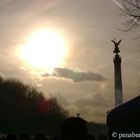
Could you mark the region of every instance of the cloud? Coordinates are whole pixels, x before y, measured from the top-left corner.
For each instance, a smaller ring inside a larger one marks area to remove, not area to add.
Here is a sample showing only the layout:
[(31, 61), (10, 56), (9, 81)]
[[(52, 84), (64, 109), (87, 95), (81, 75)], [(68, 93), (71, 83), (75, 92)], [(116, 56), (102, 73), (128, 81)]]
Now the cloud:
[(84, 72), (76, 71), (66, 68), (55, 68), (53, 74), (51, 75), (47, 73), (41, 75), (44, 77), (50, 77), (48, 76), (58, 77), (70, 79), (74, 81), (74, 82), (78, 82), (91, 81), (104, 81), (105, 79), (103, 76), (97, 73), (89, 72)]
[(111, 107), (110, 104), (110, 100), (104, 96), (104, 95), (100, 93), (96, 93), (95, 95), (91, 95), (88, 97), (81, 98), (74, 102), (73, 104), (74, 104), (80, 107), (83, 106), (88, 107), (92, 107), (101, 108), (99, 109), (103, 108), (107, 108)]
[(5, 1), (1, 0), (0, 1), (0, 7), (2, 7), (6, 5), (10, 2), (12, 1), (10, 0), (3, 0)]
[(63, 96), (59, 93), (55, 93), (57, 94), (50, 94), (50, 96), (55, 98), (61, 106), (65, 107), (69, 105), (69, 103), (67, 99), (65, 99), (67, 98)]
[(82, 96), (82, 97), (74, 101), (70, 102), (68, 101), (66, 96), (64, 96), (60, 93), (55, 93), (57, 94), (51, 94), (51, 96), (56, 98), (58, 102), (64, 109), (68, 111), (69, 116), (76, 116), (78, 112), (79, 114), (80, 112), (80, 116), (86, 120), (89, 121), (100, 122), (105, 123), (106, 121), (106, 113), (112, 106), (111, 104), (112, 100), (108, 99), (108, 97), (104, 96), (106, 95), (102, 93), (98, 93), (86, 96)]
[[(77, 110), (75, 110), (74, 114), (76, 114), (76, 111), (82, 115), (80, 116), (88, 120), (93, 120), (93, 121), (105, 123), (106, 113), (112, 106), (111, 105), (112, 101), (105, 96), (104, 94), (100, 93), (96, 93), (96, 94), (84, 97), (82, 97), (71, 104), (76, 107), (77, 107)], [(72, 109), (70, 113), (72, 112), (73, 111)]]

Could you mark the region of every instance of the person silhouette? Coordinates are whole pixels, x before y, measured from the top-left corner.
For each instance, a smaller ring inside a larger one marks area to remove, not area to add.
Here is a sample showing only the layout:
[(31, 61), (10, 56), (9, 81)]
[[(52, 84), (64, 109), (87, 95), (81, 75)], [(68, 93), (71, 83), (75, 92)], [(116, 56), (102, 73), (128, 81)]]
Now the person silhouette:
[(21, 133), (19, 136), (18, 140), (30, 140), (31, 139), (29, 135), (25, 133)]
[(98, 136), (98, 140), (107, 140), (107, 136), (102, 134)]
[(46, 140), (48, 139), (44, 137), (46, 136), (42, 133), (38, 133), (37, 135), (36, 133), (35, 140)]
[(17, 136), (13, 134), (10, 134), (6, 136), (5, 140), (17, 140)]
[(62, 129), (61, 136), (62, 140), (87, 140), (88, 138), (88, 133), (86, 123), (86, 121), (79, 117), (71, 117), (67, 119), (66, 119), (62, 127)]
[(93, 135), (89, 135), (88, 138), (88, 140), (95, 140), (95, 136)]

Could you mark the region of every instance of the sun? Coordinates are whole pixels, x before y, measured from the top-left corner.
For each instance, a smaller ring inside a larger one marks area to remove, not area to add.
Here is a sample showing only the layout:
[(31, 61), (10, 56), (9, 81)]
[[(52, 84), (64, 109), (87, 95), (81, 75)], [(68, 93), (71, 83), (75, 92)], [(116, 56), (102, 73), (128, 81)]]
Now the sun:
[(65, 42), (64, 38), (58, 33), (54, 31), (47, 29), (43, 29), (34, 32), (29, 36), (26, 42), (22, 47), (20, 51), (20, 55), (25, 62), (31, 66), (35, 68), (52, 68), (59, 67), (63, 66), (65, 60), (66, 54), (67, 56), (68, 49)]

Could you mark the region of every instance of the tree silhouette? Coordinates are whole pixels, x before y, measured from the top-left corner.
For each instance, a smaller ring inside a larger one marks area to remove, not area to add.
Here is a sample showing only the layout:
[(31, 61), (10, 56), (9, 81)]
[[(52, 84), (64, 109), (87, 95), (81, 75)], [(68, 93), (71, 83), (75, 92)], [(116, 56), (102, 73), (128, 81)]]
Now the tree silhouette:
[(122, 8), (121, 8), (123, 12), (127, 17), (128, 15), (128, 20), (127, 20), (125, 25), (127, 26), (126, 32), (127, 31), (128, 31), (136, 27), (140, 26), (140, 0), (122, 0)]
[(13, 132), (21, 132), (36, 133), (41, 131), (42, 132), (46, 132), (51, 135), (57, 135), (61, 126), (61, 125), (67, 116), (67, 112), (60, 106), (55, 98), (46, 99), (41, 91), (39, 91), (35, 88), (28, 85), (23, 84), (21, 81), (14, 79), (4, 79), (0, 77), (0, 131), (4, 133)]

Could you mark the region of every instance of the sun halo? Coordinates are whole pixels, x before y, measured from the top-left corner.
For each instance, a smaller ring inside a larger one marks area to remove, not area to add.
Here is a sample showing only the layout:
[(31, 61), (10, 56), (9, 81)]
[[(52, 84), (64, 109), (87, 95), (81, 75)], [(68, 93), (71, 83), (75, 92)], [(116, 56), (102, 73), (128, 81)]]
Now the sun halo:
[(63, 67), (68, 51), (68, 47), (67, 47), (65, 39), (58, 33), (57, 32), (46, 29), (42, 29), (44, 30), (40, 30), (33, 33), (29, 36), (25, 44), (23, 45), (22, 46), (20, 50), (20, 55), (21, 57), (26, 63), (27, 64), (34, 68), (50, 68)]

